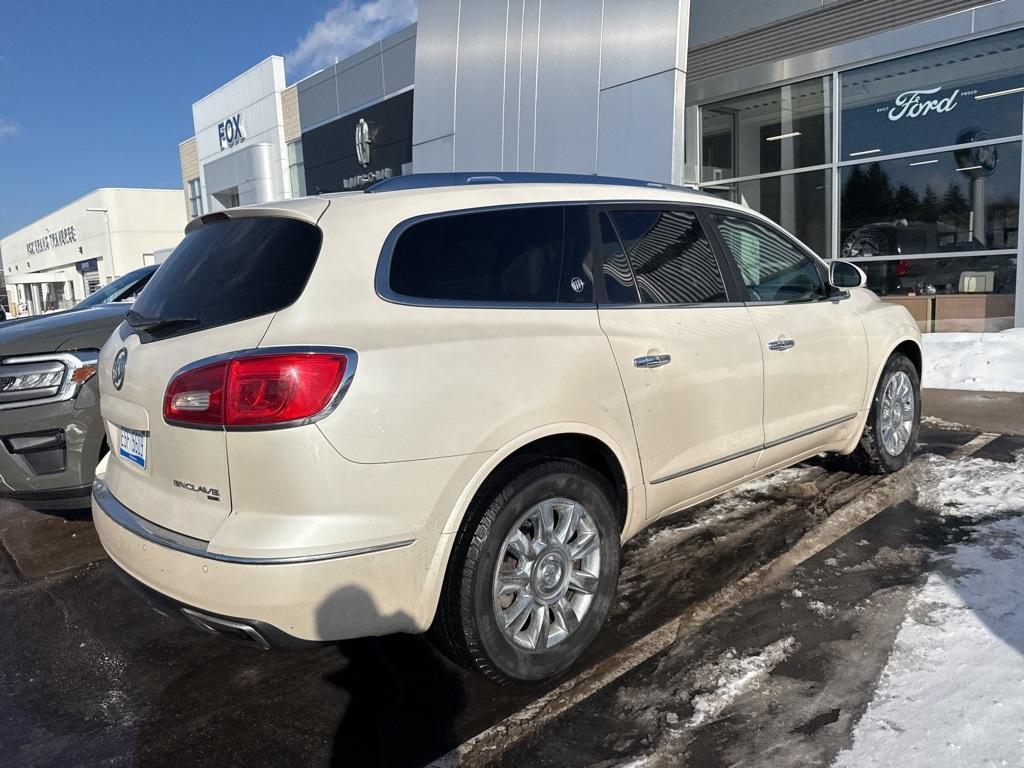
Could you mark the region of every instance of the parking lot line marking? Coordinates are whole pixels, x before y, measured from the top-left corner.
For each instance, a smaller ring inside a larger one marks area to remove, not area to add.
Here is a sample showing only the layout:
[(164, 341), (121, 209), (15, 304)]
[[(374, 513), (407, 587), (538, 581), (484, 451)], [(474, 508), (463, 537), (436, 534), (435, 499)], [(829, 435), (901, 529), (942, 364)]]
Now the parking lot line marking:
[(966, 444), (950, 453), (950, 458), (961, 458), (976, 452), (1002, 435), (996, 433), (982, 433), (974, 438)]
[[(915, 461), (903, 469), (881, 479), (861, 478), (850, 485), (859, 491), (852, 499), (841, 506), (819, 525), (805, 534), (788, 550), (773, 560), (693, 606), (683, 615), (675, 617), (614, 655), (583, 671), (548, 693), (458, 746), (429, 764), (428, 768), (448, 768), (461, 765), (464, 759), (474, 754), (482, 757), (515, 743), (594, 694), (714, 618), (744, 601), (754, 598), (806, 561), (885, 510), (907, 500), (913, 493), (917, 474), (922, 465)], [(950, 454), (950, 458), (965, 458), (997, 438), (998, 434), (984, 433)]]

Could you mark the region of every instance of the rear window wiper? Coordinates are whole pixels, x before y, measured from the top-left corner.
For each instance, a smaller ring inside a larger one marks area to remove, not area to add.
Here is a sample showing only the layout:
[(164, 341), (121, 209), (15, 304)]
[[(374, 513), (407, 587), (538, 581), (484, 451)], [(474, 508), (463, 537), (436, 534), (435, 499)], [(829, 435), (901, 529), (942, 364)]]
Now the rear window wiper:
[(186, 326), (197, 324), (199, 322), (196, 318), (178, 317), (154, 318), (148, 318), (131, 309), (127, 314), (127, 322), (134, 328), (141, 329), (152, 333), (156, 331), (165, 330), (173, 327)]

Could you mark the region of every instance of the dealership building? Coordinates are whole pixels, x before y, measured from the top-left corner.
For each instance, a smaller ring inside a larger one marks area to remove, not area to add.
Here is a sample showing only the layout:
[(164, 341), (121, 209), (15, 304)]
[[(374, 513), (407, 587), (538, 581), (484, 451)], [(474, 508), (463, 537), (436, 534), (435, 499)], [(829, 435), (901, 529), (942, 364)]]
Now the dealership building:
[(284, 60), (273, 55), (193, 105), (195, 136), (180, 144), (185, 210), (190, 217), (235, 205), (362, 188), (377, 180), (412, 172), (463, 171), (550, 171), (635, 177), (698, 187), (712, 195), (744, 203), (779, 222), (826, 259), (849, 259), (866, 271), (870, 286), (886, 300), (908, 306), (923, 330), (997, 330), (1024, 323), (1024, 274), (1019, 230), (1024, 122), (1024, 0), (731, 0), (502, 0), (421, 0), (419, 22), (313, 75), (288, 85)]
[(10, 309), (35, 314), (70, 307), (110, 281), (144, 265), (154, 263), (159, 252), (176, 246), (182, 237), (187, 218), (182, 210), (180, 193), (173, 189), (142, 189), (102, 188), (93, 191), (32, 223), (0, 239), (0, 256)]

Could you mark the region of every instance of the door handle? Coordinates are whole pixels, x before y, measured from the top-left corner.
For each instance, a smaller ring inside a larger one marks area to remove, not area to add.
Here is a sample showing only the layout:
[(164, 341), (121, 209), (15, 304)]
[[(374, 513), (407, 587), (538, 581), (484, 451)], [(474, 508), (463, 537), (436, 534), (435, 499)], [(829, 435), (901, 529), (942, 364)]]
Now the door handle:
[(634, 365), (638, 368), (655, 368), (663, 366), (671, 362), (671, 356), (666, 354), (661, 355), (648, 355), (634, 358)]
[(793, 339), (779, 339), (768, 342), (768, 349), (774, 351), (780, 351), (789, 349), (795, 347), (796, 343)]

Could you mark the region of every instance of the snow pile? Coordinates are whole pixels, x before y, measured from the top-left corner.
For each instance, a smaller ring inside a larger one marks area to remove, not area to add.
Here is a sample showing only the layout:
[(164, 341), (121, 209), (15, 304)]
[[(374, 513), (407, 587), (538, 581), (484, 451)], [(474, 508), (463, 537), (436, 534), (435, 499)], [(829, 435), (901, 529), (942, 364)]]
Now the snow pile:
[(912, 598), (874, 697), (854, 730), (852, 747), (839, 754), (834, 766), (941, 766), (1024, 765), (1024, 453), (1012, 464), (973, 458), (952, 461), (930, 456), (917, 503), (944, 515), (969, 516), (981, 521), (972, 528), (972, 537), (938, 560), (924, 587)]
[(1017, 517), (979, 525), (973, 542), (959, 546), (939, 564), (942, 574), (932, 573), (923, 589), (912, 599), (872, 702), (855, 729), (852, 747), (838, 755), (835, 766), (928, 766), (1018, 766), (1024, 764), (1024, 519)]
[(1016, 328), (997, 333), (936, 333), (923, 335), (923, 387), (930, 388), (993, 391), (1024, 392), (1024, 328)]
[(932, 455), (927, 456), (923, 479), (918, 490), (918, 504), (944, 515), (964, 516), (978, 519), (1013, 513), (1024, 514), (1024, 452), (1018, 453), (1014, 463), (999, 462), (978, 458), (969, 458), (951, 461)]
[(744, 693), (759, 686), (771, 671), (798, 649), (799, 645), (791, 635), (766, 647), (759, 653), (738, 658), (734, 649), (725, 652), (715, 661), (698, 670), (695, 679), (697, 689), (705, 691), (694, 696), (691, 701), (693, 712), (687, 727), (697, 727), (714, 720), (737, 698)]

